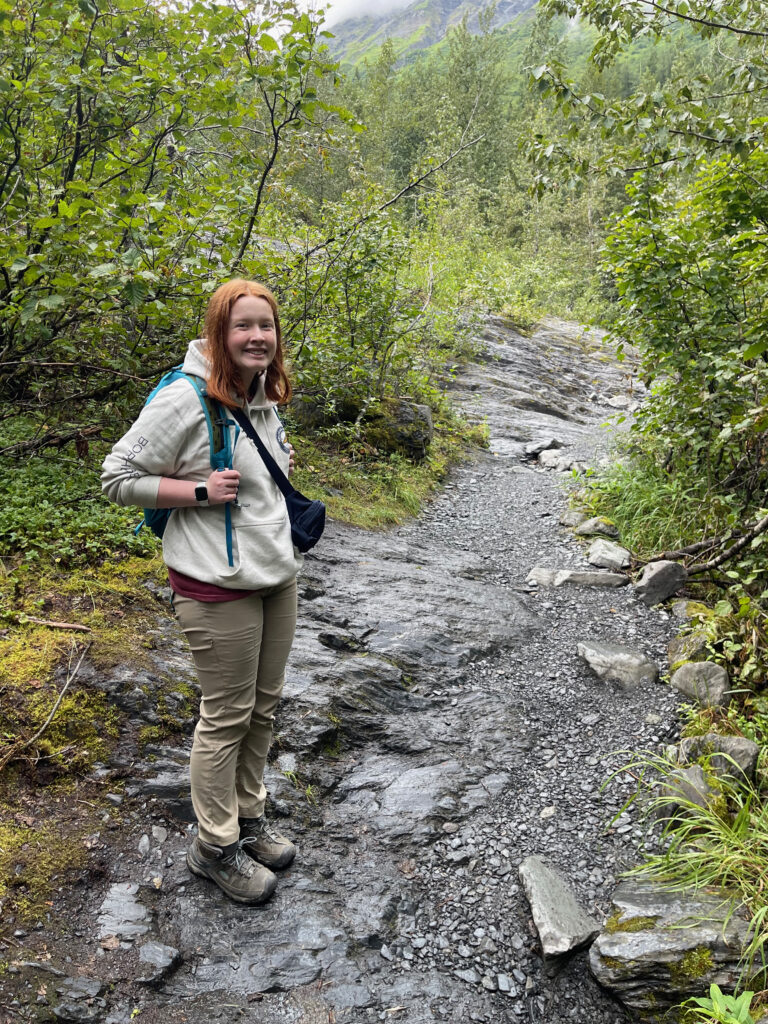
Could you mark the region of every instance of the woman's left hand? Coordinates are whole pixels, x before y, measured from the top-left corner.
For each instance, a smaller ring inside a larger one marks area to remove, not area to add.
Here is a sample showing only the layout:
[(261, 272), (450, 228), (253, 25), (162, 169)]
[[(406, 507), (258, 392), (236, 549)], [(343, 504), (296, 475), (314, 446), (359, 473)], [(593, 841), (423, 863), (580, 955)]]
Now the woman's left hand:
[(288, 442), (289, 451), (290, 449), (289, 460), (289, 468), (288, 473), (289, 477), (293, 474), (295, 467), (295, 454), (293, 446)]

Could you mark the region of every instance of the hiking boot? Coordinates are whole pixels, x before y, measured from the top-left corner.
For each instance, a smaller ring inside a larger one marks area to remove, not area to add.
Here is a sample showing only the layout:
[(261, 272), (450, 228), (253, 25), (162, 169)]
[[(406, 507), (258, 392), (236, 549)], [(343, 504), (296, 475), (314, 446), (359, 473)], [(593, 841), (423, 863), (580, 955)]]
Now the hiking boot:
[(276, 876), (266, 868), (257, 863), (243, 852), (238, 843), (224, 848), (212, 845), (196, 838), (187, 853), (187, 864), (190, 871), (198, 876), (207, 878), (215, 882), (233, 901), (246, 904), (258, 904), (267, 900), (273, 893), (277, 883)]
[(268, 868), (279, 869), (286, 867), (294, 858), (296, 851), (295, 846), (268, 823), (263, 814), (257, 818), (240, 818), (240, 841), (242, 849), (251, 857)]

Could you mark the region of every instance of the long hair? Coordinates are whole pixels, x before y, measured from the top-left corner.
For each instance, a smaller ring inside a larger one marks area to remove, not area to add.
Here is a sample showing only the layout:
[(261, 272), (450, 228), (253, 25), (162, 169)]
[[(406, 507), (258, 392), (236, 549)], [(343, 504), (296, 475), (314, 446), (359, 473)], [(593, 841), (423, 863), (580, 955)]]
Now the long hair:
[(264, 376), (265, 395), (269, 400), (278, 404), (287, 404), (291, 397), (292, 389), (283, 361), (282, 335), (276, 299), (270, 290), (260, 283), (243, 279), (234, 279), (222, 285), (213, 293), (206, 311), (204, 325), (205, 350), (211, 369), (207, 384), (207, 391), (213, 398), (229, 408), (236, 408), (238, 403), (233, 397), (233, 393), (238, 396), (243, 404), (247, 402), (248, 397), (245, 386), (228, 350), (227, 341), (232, 307), (239, 298), (249, 295), (267, 300), (273, 314), (276, 330), (276, 348), (275, 355)]

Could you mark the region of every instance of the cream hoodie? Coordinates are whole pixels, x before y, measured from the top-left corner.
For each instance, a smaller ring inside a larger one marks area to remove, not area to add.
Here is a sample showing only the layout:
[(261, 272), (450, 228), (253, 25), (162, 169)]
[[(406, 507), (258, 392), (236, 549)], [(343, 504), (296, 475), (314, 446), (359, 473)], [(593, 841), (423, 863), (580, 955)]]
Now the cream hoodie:
[[(295, 577), (304, 559), (293, 545), (285, 501), (252, 441), (234, 427), (229, 427), (234, 448), (233, 466), (241, 475), (237, 507), (232, 506), (233, 566), (227, 560), (224, 505), (174, 509), (163, 536), (163, 557), (168, 566), (195, 579), (233, 589), (258, 589), (280, 585)], [(143, 410), (129, 431), (118, 442), (102, 464), (102, 488), (111, 501), (124, 506), (156, 507), (160, 480), (163, 476), (204, 483), (211, 473), (209, 435), (200, 401), (190, 382), (181, 379), (162, 389)], [(288, 472), (289, 453), (274, 405), (265, 398), (263, 379), (259, 378), (256, 394), (248, 407), (248, 415), (258, 434), (283, 471)], [(184, 371), (207, 379), (209, 367), (203, 352), (204, 340), (191, 341), (183, 366)]]

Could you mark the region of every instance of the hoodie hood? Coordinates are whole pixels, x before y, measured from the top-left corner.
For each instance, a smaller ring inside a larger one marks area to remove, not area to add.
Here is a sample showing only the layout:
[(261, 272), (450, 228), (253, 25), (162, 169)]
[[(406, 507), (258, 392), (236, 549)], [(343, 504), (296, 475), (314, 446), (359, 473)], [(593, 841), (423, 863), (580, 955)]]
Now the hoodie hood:
[[(183, 365), (183, 371), (203, 378), (207, 380), (210, 372), (210, 364), (205, 353), (206, 339), (194, 339), (189, 344)], [(275, 403), (270, 401), (266, 396), (264, 388), (264, 375), (260, 374), (256, 379), (256, 390), (253, 397), (248, 403), (249, 411), (265, 411), (275, 408)]]

